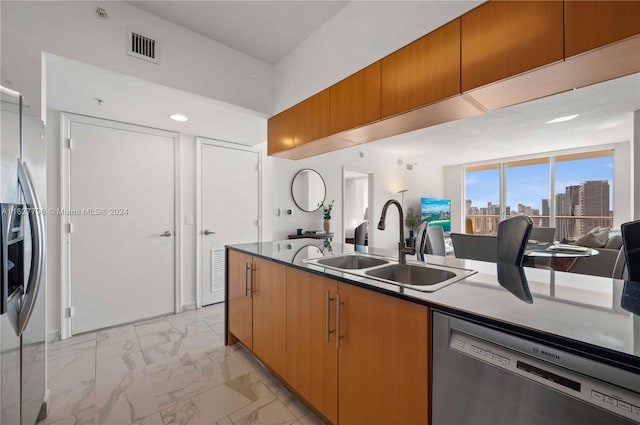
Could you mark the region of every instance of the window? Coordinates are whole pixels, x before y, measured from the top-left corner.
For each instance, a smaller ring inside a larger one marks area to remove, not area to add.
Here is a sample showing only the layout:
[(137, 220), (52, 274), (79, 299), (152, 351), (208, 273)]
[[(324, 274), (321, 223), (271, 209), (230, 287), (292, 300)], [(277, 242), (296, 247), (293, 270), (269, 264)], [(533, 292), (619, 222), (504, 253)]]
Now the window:
[(529, 160), (506, 162), (506, 206), (505, 217), (516, 215), (526, 215), (532, 218), (535, 227), (549, 227), (550, 219), (550, 204), (549, 200), (550, 186), (550, 161), (549, 157)]
[(491, 164), (489, 165), (470, 167), (466, 167), (465, 174), (466, 195), (465, 193), (466, 218), (470, 219), (472, 223), (473, 232), (477, 234), (496, 234), (497, 224), (501, 217), (500, 196), (500, 164)]
[(531, 217), (536, 227), (556, 227), (556, 240), (573, 239), (585, 234), (595, 227), (612, 227), (613, 220), (613, 149), (504, 162), (465, 168), (465, 182), (466, 218), (471, 220), (474, 234), (496, 234), (498, 220), (515, 215), (526, 215)]
[(611, 227), (613, 223), (613, 150), (608, 150), (579, 154), (559, 156), (555, 158), (555, 190), (556, 236), (559, 240), (566, 239), (572, 239), (585, 234), (595, 227)]

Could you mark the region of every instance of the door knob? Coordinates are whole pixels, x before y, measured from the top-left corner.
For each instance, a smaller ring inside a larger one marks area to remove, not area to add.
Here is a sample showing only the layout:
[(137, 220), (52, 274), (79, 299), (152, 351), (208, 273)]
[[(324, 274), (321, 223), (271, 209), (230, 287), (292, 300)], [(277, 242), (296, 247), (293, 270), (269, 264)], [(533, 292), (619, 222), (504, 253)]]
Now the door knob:
[(159, 236), (166, 237), (170, 237), (172, 236), (172, 232), (168, 230), (166, 231), (162, 234)]
[(204, 230), (203, 233), (205, 235), (210, 235), (215, 234), (215, 232), (207, 230)]

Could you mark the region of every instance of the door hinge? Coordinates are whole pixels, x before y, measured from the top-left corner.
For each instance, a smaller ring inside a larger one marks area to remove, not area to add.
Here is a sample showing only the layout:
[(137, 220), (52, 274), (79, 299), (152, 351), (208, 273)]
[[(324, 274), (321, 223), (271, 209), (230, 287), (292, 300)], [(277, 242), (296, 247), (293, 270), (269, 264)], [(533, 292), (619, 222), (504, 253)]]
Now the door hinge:
[(70, 150), (72, 149), (72, 139), (70, 138), (66, 138), (65, 143), (65, 147)]
[(73, 233), (72, 232), (72, 223), (65, 223), (65, 232), (69, 234)]
[(73, 317), (74, 313), (74, 311), (73, 307), (67, 307), (65, 310), (65, 318), (69, 318)]

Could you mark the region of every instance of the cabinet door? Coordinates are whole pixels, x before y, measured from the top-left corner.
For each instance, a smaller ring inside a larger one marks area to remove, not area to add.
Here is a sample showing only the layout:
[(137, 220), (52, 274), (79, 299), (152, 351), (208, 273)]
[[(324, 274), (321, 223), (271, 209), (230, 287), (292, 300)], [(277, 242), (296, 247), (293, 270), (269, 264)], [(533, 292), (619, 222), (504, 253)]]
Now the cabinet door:
[[(287, 362), (285, 378), (290, 385), (332, 423), (337, 423), (337, 360), (338, 354), (335, 341), (335, 299), (337, 291), (337, 282), (320, 276), (290, 268), (287, 268)], [(329, 294), (330, 300), (327, 308), (327, 294)]]
[(228, 293), (227, 297), (228, 307), (228, 329), (230, 334), (229, 341), (233, 342), (236, 338), (242, 342), (247, 348), (251, 350), (253, 345), (253, 332), (252, 328), (253, 318), (253, 311), (251, 293), (252, 263), (252, 257), (248, 255), (231, 250), (229, 250), (227, 266), (228, 268)]
[(566, 1), (564, 5), (565, 11), (565, 56), (570, 57), (635, 35), (640, 34), (640, 1)]
[(253, 353), (279, 375), (284, 376), (285, 369), (286, 313), (286, 267), (269, 261), (254, 258), (254, 265), (253, 306)]
[(563, 26), (563, 1), (489, 1), (461, 17), (461, 44), (462, 90), (465, 91), (504, 79), (564, 59)]
[(384, 118), (408, 111), (452, 96), (460, 92), (460, 20), (457, 19), (428, 34), (386, 57), (382, 61), (382, 114)]
[(268, 155), (272, 155), (279, 152), (288, 150), (295, 147), (295, 132), (297, 125), (297, 117), (298, 109), (295, 106), (282, 112), (272, 117), (268, 121)]
[(339, 284), (339, 294), (341, 305), (341, 314), (338, 322), (341, 339), (339, 353), (339, 424), (425, 424), (429, 423), (428, 372), (428, 308), (423, 306), (346, 284)]
[(330, 92), (331, 135), (378, 121), (381, 117), (380, 100), (381, 75), (380, 62), (378, 61), (332, 86)]
[(297, 124), (295, 132), (295, 146), (297, 147), (309, 142), (323, 138), (330, 135), (330, 89), (328, 88), (306, 99), (292, 108), (296, 110), (297, 116)]

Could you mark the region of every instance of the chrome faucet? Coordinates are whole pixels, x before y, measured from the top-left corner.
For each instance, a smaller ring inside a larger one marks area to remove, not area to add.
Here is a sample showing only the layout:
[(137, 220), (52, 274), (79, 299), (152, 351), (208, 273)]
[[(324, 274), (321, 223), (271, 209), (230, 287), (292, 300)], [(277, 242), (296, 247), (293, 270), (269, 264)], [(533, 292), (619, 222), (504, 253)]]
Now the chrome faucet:
[(385, 230), (385, 223), (387, 210), (389, 206), (393, 204), (398, 208), (400, 221), (399, 228), (399, 238), (400, 238), (398, 246), (398, 264), (406, 264), (406, 254), (412, 255), (416, 254), (415, 247), (411, 246), (407, 247), (405, 243), (404, 232), (404, 217), (403, 210), (401, 205), (398, 201), (391, 199), (386, 202), (383, 207), (381, 217), (378, 224), (377, 228), (380, 230)]

